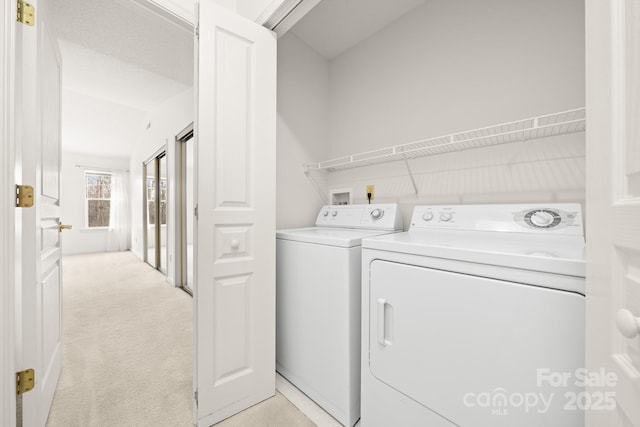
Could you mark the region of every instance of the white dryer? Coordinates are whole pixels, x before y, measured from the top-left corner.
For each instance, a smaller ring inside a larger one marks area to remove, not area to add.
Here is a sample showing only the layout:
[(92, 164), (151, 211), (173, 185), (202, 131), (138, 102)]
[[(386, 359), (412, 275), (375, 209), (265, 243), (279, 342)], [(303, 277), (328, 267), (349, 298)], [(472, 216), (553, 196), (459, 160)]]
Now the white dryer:
[(584, 413), (577, 408), (575, 398), (583, 391), (585, 276), (583, 227), (580, 206), (575, 204), (493, 205), (421, 206), (415, 208), (409, 232), (363, 240), (362, 381), (361, 423), (363, 427), (400, 425), (405, 426), (535, 427), (546, 426), (580, 427), (584, 426)]
[(317, 217), (316, 227), (277, 231), (276, 304), (276, 353), (277, 371), (345, 426), (353, 426), (360, 416), (360, 396), (361, 242), (363, 238), (402, 231), (402, 218), (397, 204), (324, 206)]

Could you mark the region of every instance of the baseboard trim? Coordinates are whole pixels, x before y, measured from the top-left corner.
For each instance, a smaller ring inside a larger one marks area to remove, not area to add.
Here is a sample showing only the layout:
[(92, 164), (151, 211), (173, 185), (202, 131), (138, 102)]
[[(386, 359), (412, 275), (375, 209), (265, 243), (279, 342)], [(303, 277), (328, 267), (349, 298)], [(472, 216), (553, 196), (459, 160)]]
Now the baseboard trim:
[(288, 400), (315, 424), (324, 427), (343, 427), (341, 424), (325, 411), (306, 395), (278, 373), (276, 373), (276, 389)]

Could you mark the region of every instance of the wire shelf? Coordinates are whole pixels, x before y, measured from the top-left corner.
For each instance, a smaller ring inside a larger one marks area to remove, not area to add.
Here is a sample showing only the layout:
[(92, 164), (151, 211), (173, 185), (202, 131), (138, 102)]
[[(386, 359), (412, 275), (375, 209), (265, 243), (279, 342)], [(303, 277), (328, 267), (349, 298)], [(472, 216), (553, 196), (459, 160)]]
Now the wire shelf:
[(497, 125), (438, 137), (421, 140), (395, 146), (314, 163), (304, 164), (305, 172), (309, 173), (313, 171), (325, 171), (329, 172), (360, 167), (423, 157), (515, 142), (585, 131), (586, 127), (586, 108), (575, 109)]

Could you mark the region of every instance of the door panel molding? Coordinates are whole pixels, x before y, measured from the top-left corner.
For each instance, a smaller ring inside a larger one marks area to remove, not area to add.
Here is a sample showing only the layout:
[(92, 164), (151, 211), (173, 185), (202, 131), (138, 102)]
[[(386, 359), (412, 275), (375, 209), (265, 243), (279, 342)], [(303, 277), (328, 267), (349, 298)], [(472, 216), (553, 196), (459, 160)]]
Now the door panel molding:
[(200, 426), (208, 426), (275, 394), (275, 182), (276, 38), (274, 33), (215, 4), (213, 0), (200, 1), (198, 52), (197, 104), (195, 129), (196, 165), (196, 202), (198, 213), (196, 224), (196, 275), (194, 287), (195, 319), (194, 387), (198, 394), (195, 422)]

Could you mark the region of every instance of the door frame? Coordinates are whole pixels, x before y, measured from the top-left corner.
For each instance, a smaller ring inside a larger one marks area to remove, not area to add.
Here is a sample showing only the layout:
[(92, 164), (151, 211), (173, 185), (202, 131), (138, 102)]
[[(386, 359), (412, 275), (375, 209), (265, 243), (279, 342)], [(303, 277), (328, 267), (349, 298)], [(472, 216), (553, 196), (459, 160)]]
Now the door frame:
[(0, 338), (2, 342), (1, 372), (0, 379), (3, 383), (0, 387), (0, 423), (9, 427), (16, 424), (15, 355), (15, 341), (16, 325), (15, 318), (16, 254), (15, 250), (16, 236), (15, 203), (15, 147), (14, 96), (16, 3), (9, 1), (0, 5), (0, 20), (3, 29), (0, 33), (0, 93), (2, 101), (0, 108), (0, 131), (2, 138), (0, 153), (0, 200), (2, 204), (0, 211), (0, 245), (3, 255), (0, 259), (0, 272), (2, 287), (0, 294), (2, 301), (0, 320)]
[[(144, 247), (143, 256), (143, 261), (151, 265), (151, 266), (167, 276), (167, 271), (168, 257), (165, 261), (165, 270), (161, 268), (162, 264), (161, 259), (162, 255), (158, 253), (158, 243), (161, 243), (161, 234), (160, 211), (160, 159), (163, 157), (168, 160), (167, 146), (163, 145), (151, 156), (142, 163), (143, 171), (143, 210), (143, 243)], [(148, 238), (149, 240), (148, 223), (147, 176), (147, 167), (152, 164), (155, 166), (154, 177), (156, 182), (155, 191), (156, 212), (154, 232), (154, 244), (155, 260), (153, 265), (150, 264), (148, 257)], [(167, 174), (167, 184), (168, 182), (168, 172)]]
[[(174, 168), (175, 172), (175, 183), (174, 187), (176, 192), (173, 204), (175, 223), (175, 243), (174, 253), (177, 254), (175, 263), (174, 280), (175, 286), (184, 290), (188, 293), (193, 296), (193, 291), (186, 286), (188, 269), (187, 261), (187, 256), (184, 251), (187, 244), (186, 225), (186, 219), (189, 214), (187, 209), (185, 196), (186, 190), (186, 170), (184, 170), (186, 163), (186, 142), (194, 140), (195, 135), (194, 122), (192, 122), (181, 131), (174, 137), (175, 151)], [(196, 179), (195, 175), (190, 179)]]

